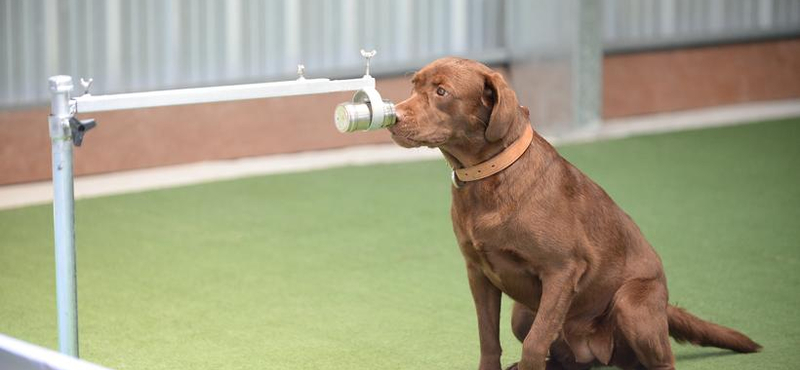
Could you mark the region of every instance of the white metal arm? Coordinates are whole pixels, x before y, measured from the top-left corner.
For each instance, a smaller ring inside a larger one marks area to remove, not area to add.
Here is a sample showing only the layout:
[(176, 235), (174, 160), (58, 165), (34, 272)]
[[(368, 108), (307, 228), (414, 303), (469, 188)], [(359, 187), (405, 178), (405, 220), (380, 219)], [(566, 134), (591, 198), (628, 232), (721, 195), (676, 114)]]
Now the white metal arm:
[(95, 96), (88, 94), (73, 99), (76, 111), (82, 113), (166, 106), (230, 101), (327, 93), (347, 91), (353, 91), (375, 86), (375, 80), (372, 76), (366, 75), (360, 78), (340, 80), (331, 80), (326, 78), (310, 79), (301, 78), (296, 80), (289, 81), (197, 88), (193, 88)]

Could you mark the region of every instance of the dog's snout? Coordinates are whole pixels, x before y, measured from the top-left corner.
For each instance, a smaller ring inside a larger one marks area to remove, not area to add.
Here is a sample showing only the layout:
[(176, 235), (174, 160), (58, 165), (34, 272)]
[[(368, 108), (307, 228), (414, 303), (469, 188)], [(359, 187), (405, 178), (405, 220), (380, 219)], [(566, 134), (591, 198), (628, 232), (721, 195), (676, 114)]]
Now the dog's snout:
[(402, 127), (405, 129), (408, 125), (413, 119), (413, 112), (410, 108), (410, 105), (407, 100), (400, 103), (395, 106), (395, 123), (394, 128)]
[(406, 102), (402, 102), (395, 106), (395, 124), (387, 128), (393, 134), (397, 134), (407, 129), (406, 125), (407, 126), (410, 115), (410, 112), (408, 111)]
[(405, 120), (407, 116), (407, 111), (405, 102), (401, 102), (401, 103), (395, 106), (395, 112), (396, 122), (401, 122)]

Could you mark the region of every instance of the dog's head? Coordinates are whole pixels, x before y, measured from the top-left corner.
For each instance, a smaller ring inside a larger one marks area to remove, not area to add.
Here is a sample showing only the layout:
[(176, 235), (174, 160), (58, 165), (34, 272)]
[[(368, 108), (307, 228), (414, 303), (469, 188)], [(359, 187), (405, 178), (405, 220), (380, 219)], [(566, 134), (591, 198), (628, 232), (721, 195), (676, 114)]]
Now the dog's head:
[(404, 147), (426, 146), (446, 149), (470, 148), (474, 150), (494, 143), (502, 145), (514, 140), (526, 125), (525, 108), (520, 107), (515, 94), (501, 75), (480, 63), (465, 59), (449, 57), (436, 60), (416, 73), (412, 79), (413, 89), (411, 97), (396, 106), (397, 123), (389, 128), (394, 141)]

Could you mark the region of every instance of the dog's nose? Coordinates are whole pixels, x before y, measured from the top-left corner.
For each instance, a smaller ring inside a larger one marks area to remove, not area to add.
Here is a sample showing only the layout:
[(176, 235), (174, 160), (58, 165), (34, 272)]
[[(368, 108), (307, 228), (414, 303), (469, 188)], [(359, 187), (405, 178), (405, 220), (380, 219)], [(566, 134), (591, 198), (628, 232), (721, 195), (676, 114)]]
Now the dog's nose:
[(395, 110), (396, 122), (398, 123), (407, 120), (411, 112), (407, 109), (408, 107), (407, 101), (405, 101), (400, 103), (395, 106)]
[(395, 134), (395, 130), (397, 127), (402, 125), (406, 116), (406, 112), (399, 106), (395, 106), (395, 123), (387, 128), (392, 134)]

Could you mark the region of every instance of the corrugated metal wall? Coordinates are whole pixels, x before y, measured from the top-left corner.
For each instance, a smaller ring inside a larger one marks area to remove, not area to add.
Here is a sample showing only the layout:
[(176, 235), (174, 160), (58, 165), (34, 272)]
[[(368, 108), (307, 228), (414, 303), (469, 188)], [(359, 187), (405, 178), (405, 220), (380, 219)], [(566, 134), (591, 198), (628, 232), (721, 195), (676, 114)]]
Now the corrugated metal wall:
[(621, 51), (712, 43), (726, 41), (742, 41), (780, 36), (798, 35), (800, 31), (800, 0), (603, 0), (604, 45), (607, 51)]
[[(471, 0), (297, 0), (0, 0), (0, 107), (38, 104), (47, 100), (46, 81), (48, 76), (58, 74), (95, 78), (92, 92), (96, 94), (283, 79), (293, 76), (297, 63), (305, 64), (308, 76), (335, 77), (360, 74), (363, 62), (357, 50), (375, 48), (379, 50), (374, 66), (375, 74), (411, 71), (437, 56), (455, 54), (490, 62), (504, 61), (510, 54), (506, 49), (506, 35), (525, 37), (509, 27), (517, 22), (504, 22), (523, 8), (513, 1)], [(608, 50), (626, 50), (659, 46), (800, 33), (800, 0), (603, 0), (604, 42)], [(536, 19), (537, 13), (522, 16), (532, 23), (570, 20)]]
[(263, 0), (0, 0), (0, 107), (47, 101), (46, 81), (48, 76), (58, 74), (95, 78), (91, 91), (95, 94), (284, 79), (294, 75), (298, 62), (306, 65), (306, 75), (331, 77), (363, 74), (363, 59), (358, 51), (362, 48), (379, 50), (373, 70), (378, 73), (389, 71), (413, 70), (415, 66), (436, 56), (454, 54), (491, 58), (493, 53), (502, 52), (502, 2), (475, 0), (432, 1), (424, 0), (303, 0), (297, 1)]

